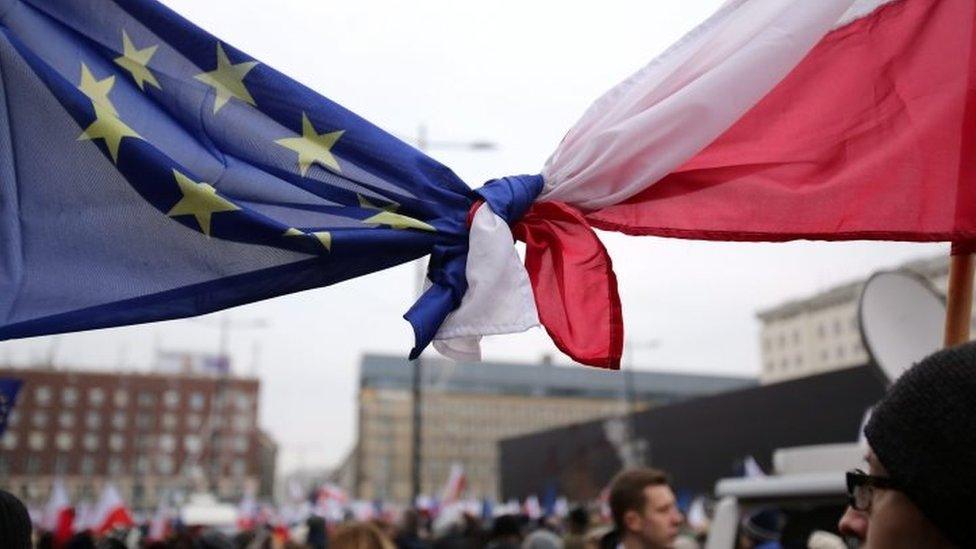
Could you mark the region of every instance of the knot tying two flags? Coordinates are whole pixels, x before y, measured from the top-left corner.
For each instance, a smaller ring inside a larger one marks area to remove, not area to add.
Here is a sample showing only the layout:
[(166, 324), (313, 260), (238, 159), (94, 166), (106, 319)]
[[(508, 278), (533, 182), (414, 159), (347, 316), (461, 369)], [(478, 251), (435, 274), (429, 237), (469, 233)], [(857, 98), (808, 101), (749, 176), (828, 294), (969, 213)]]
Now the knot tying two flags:
[[(581, 213), (565, 203), (551, 201), (535, 202), (545, 185), (541, 175), (520, 175), (491, 180), (475, 192), (481, 198), (473, 203), (467, 217), (469, 229), (478, 231), (472, 222), (483, 204), (510, 228), (512, 237), (526, 244), (524, 269), (528, 277), (538, 320), (546, 329), (559, 349), (578, 362), (594, 366), (618, 369), (622, 352), (623, 324), (616, 280), (607, 251)], [(405, 316), (414, 328), (416, 345), (410, 356), (414, 359), (435, 338), (448, 315), (461, 306), (468, 288), (467, 274), (480, 266), (468, 264), (468, 250), (459, 245), (441, 247), (432, 254), (428, 275), (430, 286)]]

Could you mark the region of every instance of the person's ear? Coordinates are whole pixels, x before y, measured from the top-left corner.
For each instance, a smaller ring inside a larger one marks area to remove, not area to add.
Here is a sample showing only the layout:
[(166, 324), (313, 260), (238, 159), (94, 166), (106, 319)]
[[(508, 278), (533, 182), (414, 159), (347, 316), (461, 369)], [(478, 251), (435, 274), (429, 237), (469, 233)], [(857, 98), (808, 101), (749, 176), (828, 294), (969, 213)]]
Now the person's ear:
[(624, 517), (624, 525), (628, 531), (640, 531), (642, 528), (642, 522), (643, 520), (639, 513), (633, 510), (630, 510), (625, 513)]

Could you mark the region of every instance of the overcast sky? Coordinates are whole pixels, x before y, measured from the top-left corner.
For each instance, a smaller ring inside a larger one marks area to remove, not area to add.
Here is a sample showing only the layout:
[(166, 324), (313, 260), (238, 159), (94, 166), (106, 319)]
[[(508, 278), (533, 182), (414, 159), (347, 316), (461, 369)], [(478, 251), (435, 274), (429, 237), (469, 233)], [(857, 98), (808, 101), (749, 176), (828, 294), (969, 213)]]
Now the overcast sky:
[[(644, 64), (717, 8), (722, 0), (647, 1), (566, 2), (497, 0), (479, 3), (443, 0), (359, 0), (351, 3), (328, 0), (162, 0), (166, 4), (226, 42), (298, 80), (396, 135), (411, 138), (424, 123), (432, 140), (491, 140), (499, 145), (495, 152), (429, 151), (474, 187), (503, 174), (537, 173), (562, 136), (595, 98)], [(401, 317), (413, 299), (413, 267), (407, 265), (317, 290), (242, 307), (195, 321), (188, 320), (0, 343), (0, 361), (23, 365), (53, 357), (63, 367), (148, 369), (155, 349), (216, 351), (219, 332), (209, 325), (226, 313), (235, 321), (266, 320), (268, 327), (233, 331), (230, 344), (236, 371), (262, 378), (261, 423), (281, 445), (280, 468), (335, 465), (351, 448), (355, 431), (355, 396), (359, 358), (365, 351), (406, 355), (413, 341), (409, 326)], [(660, 341), (655, 349), (639, 349), (633, 358), (638, 368), (756, 375), (759, 367), (757, 310), (803, 296), (913, 258), (947, 253), (947, 245), (860, 242), (765, 244), (709, 243), (601, 233), (618, 276), (628, 341)], [(486, 359), (531, 362), (548, 353), (565, 362), (541, 328), (526, 334), (493, 338), (485, 344)]]

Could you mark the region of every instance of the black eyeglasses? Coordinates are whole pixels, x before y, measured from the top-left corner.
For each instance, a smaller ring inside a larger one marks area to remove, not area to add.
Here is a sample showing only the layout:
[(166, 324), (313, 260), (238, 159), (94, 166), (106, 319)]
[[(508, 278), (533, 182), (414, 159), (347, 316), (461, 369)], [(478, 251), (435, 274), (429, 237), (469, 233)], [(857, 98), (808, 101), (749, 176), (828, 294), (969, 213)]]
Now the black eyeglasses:
[(890, 478), (870, 475), (860, 470), (853, 470), (846, 473), (846, 482), (849, 501), (849, 505), (855, 510), (866, 511), (870, 509), (874, 489), (888, 489), (901, 490), (900, 486), (897, 482)]

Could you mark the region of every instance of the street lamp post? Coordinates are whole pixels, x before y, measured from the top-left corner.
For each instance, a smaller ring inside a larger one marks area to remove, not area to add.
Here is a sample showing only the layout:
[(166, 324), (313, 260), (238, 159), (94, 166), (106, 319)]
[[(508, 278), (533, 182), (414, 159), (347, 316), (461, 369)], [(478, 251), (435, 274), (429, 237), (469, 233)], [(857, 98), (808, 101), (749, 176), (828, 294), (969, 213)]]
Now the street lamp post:
[[(423, 399), (422, 381), (423, 363), (422, 357), (418, 356), (412, 363), (412, 412), (411, 493), (411, 506), (415, 506), (421, 491), (422, 463), (422, 437), (423, 419), (422, 415)], [(492, 150), (496, 149), (496, 144), (489, 141), (430, 141), (427, 136), (427, 130), (426, 125), (420, 124), (414, 143), (419, 150), (425, 153), (431, 149), (448, 149), (482, 151)], [(422, 257), (416, 261), (416, 296), (420, 296), (424, 289), (424, 281), (426, 277), (426, 266)]]
[(654, 349), (658, 347), (660, 343), (657, 339), (643, 342), (634, 342), (627, 340), (625, 344), (625, 354), (627, 358), (624, 381), (625, 385), (626, 413), (628, 419), (626, 423), (627, 429), (627, 437), (634, 454), (636, 465), (643, 466), (647, 464), (647, 454), (646, 441), (637, 438), (636, 420), (637, 404), (637, 398), (635, 382), (634, 348)]
[[(213, 495), (219, 498), (219, 484), (222, 452), (220, 431), (225, 428), (226, 414), (223, 415), (223, 422), (218, 428), (217, 421), (218, 414), (222, 413), (225, 406), (227, 384), (230, 377), (229, 342), (230, 330), (235, 329), (262, 328), (267, 327), (267, 322), (263, 319), (246, 320), (240, 321), (231, 319), (228, 313), (223, 313), (217, 326), (219, 330), (219, 337), (216, 380), (214, 394), (211, 404), (209, 416), (203, 430), (201, 439), (208, 441), (209, 451), (209, 470), (208, 487)], [(197, 322), (210, 324), (203, 320), (197, 320)]]

